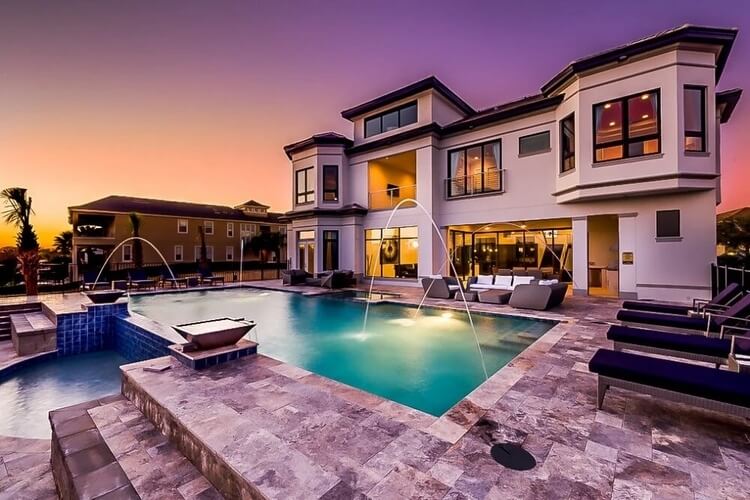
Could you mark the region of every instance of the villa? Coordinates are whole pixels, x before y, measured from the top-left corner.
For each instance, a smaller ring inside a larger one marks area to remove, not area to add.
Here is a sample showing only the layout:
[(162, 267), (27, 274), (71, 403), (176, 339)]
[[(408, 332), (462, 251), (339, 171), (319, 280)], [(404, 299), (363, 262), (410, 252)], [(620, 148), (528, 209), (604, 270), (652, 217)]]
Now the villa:
[(710, 264), (715, 261), (715, 208), (721, 199), (720, 126), (730, 119), (742, 90), (716, 90), (737, 32), (731, 29), (686, 25), (571, 62), (541, 87), (541, 93), (478, 111), (435, 77), (426, 78), (340, 112), (352, 125), (352, 139), (329, 131), (284, 147), (293, 171), (293, 209), (283, 217), (289, 221), (290, 266), (313, 272), (331, 269), (352, 269), (359, 275), (408, 284), (433, 273), (451, 273), (443, 242), (459, 277), (493, 273), (497, 269), (534, 268), (573, 283), (574, 294), (683, 301), (710, 296)]

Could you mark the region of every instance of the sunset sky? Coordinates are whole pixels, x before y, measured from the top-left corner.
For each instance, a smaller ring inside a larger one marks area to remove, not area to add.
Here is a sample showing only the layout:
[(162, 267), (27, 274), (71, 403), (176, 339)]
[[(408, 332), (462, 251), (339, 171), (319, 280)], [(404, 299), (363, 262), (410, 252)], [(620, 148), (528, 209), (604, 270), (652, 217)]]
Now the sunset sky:
[[(281, 212), (291, 206), (290, 169), (281, 146), (320, 131), (333, 130), (351, 136), (351, 125), (338, 114), (346, 108), (433, 73), (474, 106), (480, 109), (533, 93), (569, 61), (686, 22), (741, 29), (719, 88), (746, 87), (746, 94), (722, 134), (724, 210), (750, 204), (750, 9), (746, 1), (533, 1), (293, 1), (49, 1), (21, 0), (0, 2), (0, 188), (19, 185), (30, 189), (36, 211), (35, 223), (43, 245), (49, 245), (53, 235), (68, 227), (66, 207), (113, 194), (118, 194), (233, 205), (254, 197)], [(13, 243), (13, 230), (0, 224), (0, 246)]]

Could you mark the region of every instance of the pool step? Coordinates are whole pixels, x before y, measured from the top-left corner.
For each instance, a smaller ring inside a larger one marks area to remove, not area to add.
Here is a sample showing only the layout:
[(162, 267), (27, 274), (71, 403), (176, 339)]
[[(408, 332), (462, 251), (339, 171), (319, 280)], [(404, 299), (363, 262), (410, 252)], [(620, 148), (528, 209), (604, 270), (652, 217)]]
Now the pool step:
[(31, 302), (33, 303), (9, 304), (0, 305), (0, 341), (11, 340), (11, 327), (10, 316), (11, 314), (30, 313), (41, 311), (41, 304), (37, 302)]
[(127, 499), (150, 498), (164, 496), (184, 498), (221, 498), (214, 488), (200, 473), (146, 418), (130, 401), (119, 394), (110, 397), (50, 412), (52, 430), (52, 464), (55, 481), (62, 498), (118, 498)]

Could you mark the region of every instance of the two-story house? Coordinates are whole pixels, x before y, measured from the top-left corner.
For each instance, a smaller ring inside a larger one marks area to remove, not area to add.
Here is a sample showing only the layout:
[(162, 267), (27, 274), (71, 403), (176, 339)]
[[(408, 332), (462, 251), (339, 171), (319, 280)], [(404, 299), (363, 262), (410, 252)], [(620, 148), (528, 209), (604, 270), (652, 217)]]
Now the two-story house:
[[(69, 218), (73, 228), (73, 257), (78, 271), (89, 268), (98, 269), (107, 257), (114, 268), (128, 267), (134, 262), (133, 241), (125, 241), (134, 234), (129, 214), (136, 213), (140, 222), (139, 235), (152, 243), (161, 253), (170, 265), (195, 263), (200, 259), (201, 243), (200, 230), (204, 232), (207, 260), (214, 262), (240, 262), (241, 239), (248, 240), (262, 232), (286, 233), (286, 225), (278, 220), (280, 214), (268, 211), (268, 206), (253, 200), (248, 201), (234, 207), (122, 196), (109, 196), (85, 204), (69, 207)], [(144, 264), (161, 264), (161, 258), (150, 245), (142, 244)], [(278, 255), (270, 255), (269, 259), (279, 262), (286, 262), (286, 249), (283, 245)], [(248, 254), (243, 244), (247, 258), (259, 258)]]
[(335, 133), (323, 133), (284, 147), (293, 169), (293, 208), (287, 215), (291, 266), (314, 272), (347, 267), (364, 276), (413, 282), (420, 276), (456, 271), (459, 276), (486, 274), (502, 269), (533, 268), (573, 282), (574, 293), (680, 300), (709, 295), (710, 264), (715, 261), (715, 208), (720, 199), (720, 124), (728, 122), (742, 90), (716, 90), (736, 36), (737, 30), (686, 25), (574, 61), (543, 85), (539, 94), (478, 111), (433, 76), (341, 112), (353, 125), (352, 139)]

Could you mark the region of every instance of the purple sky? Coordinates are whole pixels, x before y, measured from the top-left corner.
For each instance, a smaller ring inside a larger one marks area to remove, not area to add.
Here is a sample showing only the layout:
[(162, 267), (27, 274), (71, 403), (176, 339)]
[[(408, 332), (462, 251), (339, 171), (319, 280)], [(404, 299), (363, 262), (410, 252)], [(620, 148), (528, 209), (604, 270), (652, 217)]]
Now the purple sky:
[[(741, 28), (719, 89), (747, 86), (750, 81), (750, 7), (745, 1), (641, 1), (521, 2), (477, 1), (423, 2), (299, 1), (249, 2), (245, 1), (49, 2), (21, 1), (0, 3), (0, 187), (23, 184), (33, 192), (41, 232), (50, 234), (66, 227), (66, 207), (112, 193), (233, 204), (255, 197), (282, 211), (290, 207), (290, 172), (281, 146), (321, 131), (335, 130), (351, 136), (351, 126), (338, 113), (343, 109), (433, 73), (476, 108), (483, 108), (533, 93), (569, 61), (685, 22)], [(723, 134), (725, 203), (719, 208), (727, 209), (748, 204), (750, 107), (750, 89)], [(0, 245), (6, 243), (0, 227)]]

